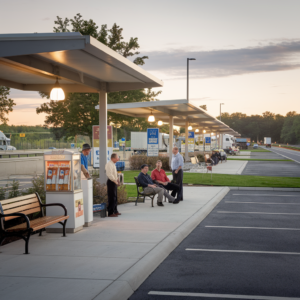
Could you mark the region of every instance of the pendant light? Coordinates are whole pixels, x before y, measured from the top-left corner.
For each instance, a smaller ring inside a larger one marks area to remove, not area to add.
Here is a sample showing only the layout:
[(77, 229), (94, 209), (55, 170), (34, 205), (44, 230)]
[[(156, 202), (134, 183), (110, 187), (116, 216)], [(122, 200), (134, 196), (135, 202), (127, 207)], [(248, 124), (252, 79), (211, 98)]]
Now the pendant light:
[(152, 111), (151, 109), (151, 113), (149, 117), (148, 118), (148, 122), (155, 122), (155, 118), (153, 114), (152, 115)]
[(50, 99), (53, 100), (65, 100), (65, 94), (62, 88), (61, 88), (57, 77), (56, 82), (54, 86), (51, 91), (50, 95)]

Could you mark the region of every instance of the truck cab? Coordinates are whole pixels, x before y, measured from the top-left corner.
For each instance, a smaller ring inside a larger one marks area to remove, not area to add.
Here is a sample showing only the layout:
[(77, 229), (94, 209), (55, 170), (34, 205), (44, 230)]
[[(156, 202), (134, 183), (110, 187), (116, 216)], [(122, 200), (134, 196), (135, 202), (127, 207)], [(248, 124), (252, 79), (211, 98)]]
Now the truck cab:
[(16, 150), (16, 148), (10, 145), (10, 139), (6, 137), (4, 133), (1, 130), (0, 132), (0, 151), (3, 150)]

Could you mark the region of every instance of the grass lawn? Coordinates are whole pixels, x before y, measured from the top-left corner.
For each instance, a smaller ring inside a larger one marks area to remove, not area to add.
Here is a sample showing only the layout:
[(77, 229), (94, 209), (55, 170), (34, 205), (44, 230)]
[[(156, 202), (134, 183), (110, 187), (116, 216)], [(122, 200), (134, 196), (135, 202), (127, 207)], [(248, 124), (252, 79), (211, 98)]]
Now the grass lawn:
[[(240, 175), (216, 174), (212, 174), (212, 181), (211, 179), (211, 175), (204, 173), (203, 176), (199, 173), (184, 173), (183, 183), (188, 184), (202, 185), (213, 186), (227, 186), (250, 187), (290, 187), (300, 188), (300, 177), (276, 177), (262, 176)], [(138, 175), (140, 171), (124, 171), (124, 182), (135, 182), (133, 177)], [(127, 190), (131, 195), (136, 196), (136, 185), (127, 186)], [(167, 173), (168, 175), (172, 173)]]
[(261, 159), (241, 158), (233, 159), (235, 158), (227, 158), (227, 160), (238, 160), (242, 161), (240, 160), (245, 161), (288, 161), (292, 162), (291, 160), (287, 159)]
[(240, 150), (240, 152), (244, 152), (242, 151), (249, 152), (271, 152), (271, 151), (264, 149), (251, 149), (249, 150)]

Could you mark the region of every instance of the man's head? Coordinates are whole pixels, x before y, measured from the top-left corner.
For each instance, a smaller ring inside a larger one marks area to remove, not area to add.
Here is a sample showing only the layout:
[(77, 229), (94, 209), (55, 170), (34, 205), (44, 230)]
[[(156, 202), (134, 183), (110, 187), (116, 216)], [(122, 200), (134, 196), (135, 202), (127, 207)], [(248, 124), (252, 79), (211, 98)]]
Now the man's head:
[(119, 158), (117, 154), (118, 153), (112, 153), (111, 156), (111, 162), (112, 160), (115, 164), (119, 159)]
[(143, 164), (141, 167), (141, 172), (145, 174), (148, 172), (149, 168), (147, 164)]
[(156, 168), (159, 169), (163, 168), (162, 167), (162, 163), (161, 160), (157, 160), (156, 164)]
[(83, 155), (88, 156), (91, 150), (91, 149), (90, 145), (86, 143), (87, 144), (83, 144), (82, 149), (82, 151)]
[(179, 150), (178, 147), (175, 146), (172, 151), (172, 152), (175, 156), (177, 154)]

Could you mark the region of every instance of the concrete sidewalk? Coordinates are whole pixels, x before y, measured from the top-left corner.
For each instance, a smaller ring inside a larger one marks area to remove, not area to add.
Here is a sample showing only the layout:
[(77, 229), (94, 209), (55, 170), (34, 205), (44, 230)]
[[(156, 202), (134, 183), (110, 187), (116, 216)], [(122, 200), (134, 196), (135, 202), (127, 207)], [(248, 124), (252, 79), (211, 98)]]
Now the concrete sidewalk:
[(141, 284), (196, 226), (200, 223), (229, 191), (229, 187), (184, 187), (184, 201), (176, 205), (165, 203), (165, 207), (151, 207), (150, 201), (139, 203), (136, 208), (132, 202), (118, 207), (123, 216), (116, 218), (109, 218), (101, 219), (95, 215), (93, 226), (85, 229), (75, 234), (69, 234), (64, 238), (59, 234), (46, 234), (42, 237), (32, 236), (29, 246), (30, 255), (23, 255), (25, 242), (21, 240), (4, 246), (0, 248), (0, 289), (1, 299), (41, 299), (46, 300), (59, 299), (86, 300), (127, 299)]
[[(242, 173), (248, 162), (249, 161), (241, 161), (227, 160), (227, 162), (219, 163), (219, 164), (215, 166), (214, 165), (212, 170), (213, 174), (223, 174), (238, 175), (242, 174)], [(186, 172), (195, 173), (206, 173), (206, 168), (202, 169), (198, 168), (200, 169), (192, 169), (189, 171)]]

